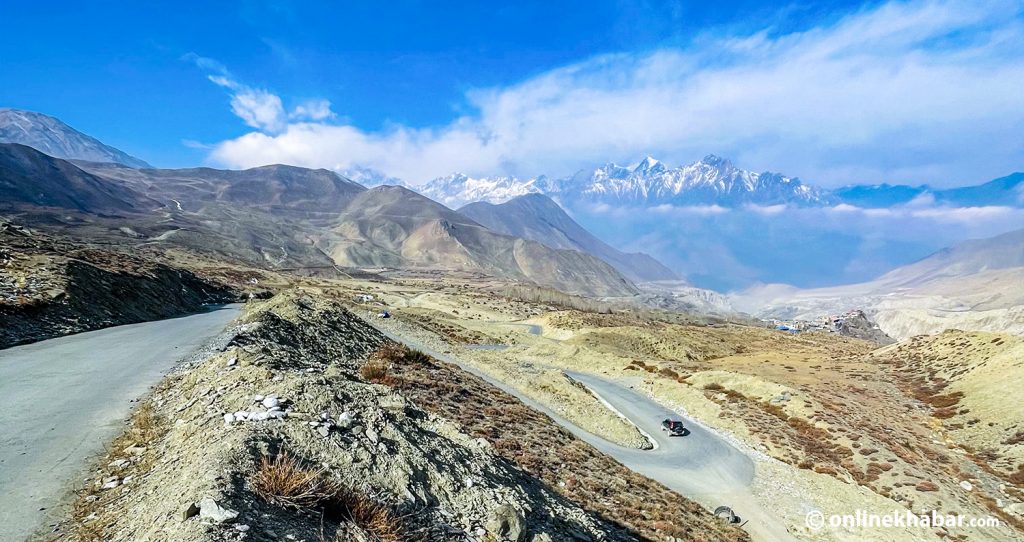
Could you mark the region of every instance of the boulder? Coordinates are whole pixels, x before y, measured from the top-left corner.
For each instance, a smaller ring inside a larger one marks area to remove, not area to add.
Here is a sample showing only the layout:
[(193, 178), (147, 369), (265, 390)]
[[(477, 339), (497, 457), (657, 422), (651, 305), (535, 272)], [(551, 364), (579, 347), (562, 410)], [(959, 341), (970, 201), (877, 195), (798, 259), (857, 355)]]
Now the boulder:
[(503, 504), (494, 509), (490, 513), (486, 526), (486, 530), (492, 535), (500, 539), (516, 542), (522, 542), (525, 532), (525, 520), (520, 512), (515, 508), (508, 504)]

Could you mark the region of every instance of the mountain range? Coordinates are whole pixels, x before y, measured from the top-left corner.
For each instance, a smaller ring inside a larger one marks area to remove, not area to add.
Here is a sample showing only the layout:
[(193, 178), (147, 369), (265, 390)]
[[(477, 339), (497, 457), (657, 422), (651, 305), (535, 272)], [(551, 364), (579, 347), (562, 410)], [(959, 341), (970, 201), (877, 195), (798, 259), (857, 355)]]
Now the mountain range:
[(907, 204), (919, 198), (931, 198), (932, 202), (957, 206), (1003, 205), (1024, 207), (1024, 173), (1017, 173), (980, 185), (949, 189), (936, 189), (926, 185), (916, 186), (882, 184), (874, 185), (851, 185), (831, 190), (804, 184), (799, 179), (768, 171), (759, 173), (738, 168), (730, 160), (714, 155), (709, 155), (693, 163), (672, 168), (650, 156), (628, 167), (610, 163), (596, 168), (582, 170), (569, 177), (555, 179), (545, 176), (527, 179), (505, 176), (475, 178), (456, 173), (429, 181), (418, 189), (421, 193), (450, 206), (459, 206), (475, 202), (501, 203), (515, 197), (530, 193), (545, 194), (572, 208), (588, 203), (599, 203), (618, 207), (689, 206), (716, 206), (732, 208), (750, 205), (760, 206), (789, 205), (801, 207), (823, 207), (843, 204), (868, 208), (881, 208)]
[[(824, 190), (778, 173), (746, 171), (713, 154), (689, 165), (672, 168), (650, 157), (630, 166), (608, 164), (561, 179), (474, 178), (456, 173), (411, 190), (400, 180), (373, 169), (354, 167), (342, 175), (330, 170), (274, 165), (236, 171), (207, 168), (157, 169), (45, 115), (5, 108), (0, 129), (7, 139), (47, 146), (72, 159), (65, 161), (17, 144), (4, 145), (0, 154), (0, 202), (5, 208), (27, 213), (55, 228), (102, 228), (154, 244), (178, 244), (268, 267), (315, 269), (335, 266), (429, 268), (471, 271), (593, 295), (635, 295), (637, 283), (656, 283), (676, 295), (707, 297), (692, 286), (736, 291), (757, 282), (794, 284), (802, 289), (832, 284), (873, 282), (872, 278), (963, 238), (937, 233), (916, 244), (880, 238), (868, 241), (846, 215), (846, 209), (922, 205), (1023, 207), (1024, 174), (1017, 173), (977, 186), (940, 190), (926, 186), (866, 185)], [(97, 215), (111, 222), (124, 215), (136, 216), (131, 227), (73, 216), (60, 210)], [(654, 255), (622, 251), (612, 245), (640, 247)], [(724, 306), (724, 300), (717, 296), (710, 304)], [(799, 211), (777, 214), (785, 206)]]
[[(19, 141), (54, 148), (74, 160), (63, 160), (21, 143), (0, 143), (0, 210), (23, 223), (97, 241), (163, 248), (179, 247), (264, 268), (317, 272), (337, 267), (408, 269), (469, 272), (549, 287), (576, 294), (603, 297), (629, 297), (640, 293), (634, 283), (601, 257), (631, 258), (602, 244), (573, 222), (551, 201), (541, 209), (556, 216), (549, 222), (568, 229), (567, 234), (548, 229), (563, 239), (582, 239), (578, 245), (539, 242), (536, 238), (492, 229), (400, 185), (398, 181), (367, 169), (355, 171), (356, 176), (379, 187), (369, 188), (330, 170), (273, 165), (238, 171), (209, 168), (156, 169), (77, 131), (56, 119), (35, 113), (5, 109), (4, 132)], [(605, 251), (597, 256), (587, 251), (586, 246)], [(672, 273), (651, 260), (663, 273)]]

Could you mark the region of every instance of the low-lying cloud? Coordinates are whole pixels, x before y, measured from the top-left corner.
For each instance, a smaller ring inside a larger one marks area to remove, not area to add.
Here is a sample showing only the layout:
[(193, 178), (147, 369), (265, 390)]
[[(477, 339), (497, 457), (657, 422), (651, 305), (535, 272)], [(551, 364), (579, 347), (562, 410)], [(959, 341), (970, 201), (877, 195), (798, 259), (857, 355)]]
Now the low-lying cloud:
[(967, 239), (989, 238), (1024, 226), (1024, 208), (1000, 206), (955, 207), (920, 198), (906, 204), (885, 208), (867, 208), (844, 204), (825, 207), (749, 206), (728, 209), (715, 206), (610, 207), (585, 205), (574, 209), (573, 216), (596, 235), (625, 250), (646, 252), (689, 277), (696, 285), (725, 291), (742, 289), (756, 283), (786, 283), (806, 288), (863, 282)]
[(677, 165), (711, 152), (732, 156), (744, 168), (777, 170), (823, 186), (884, 181), (944, 185), (977, 183), (1020, 168), (1024, 153), (1024, 27), (1021, 3), (1010, 0), (982, 1), (926, 0), (883, 3), (815, 28), (780, 35), (771, 28), (744, 35), (729, 35), (715, 28), (684, 47), (600, 56), (551, 71), (507, 87), (472, 90), (466, 96), (468, 113), (437, 129), (397, 125), (374, 132), (335, 121), (329, 107), (297, 106), (288, 114), (280, 98), (268, 91), (241, 84), (214, 62), (195, 62), (231, 93), (231, 108), (254, 132), (218, 144), (210, 155), (211, 162), (232, 167), (249, 167), (275, 162), (343, 170), (357, 165), (375, 168), (415, 184), (457, 170), (473, 175), (562, 175), (604, 161), (628, 162), (649, 152)]

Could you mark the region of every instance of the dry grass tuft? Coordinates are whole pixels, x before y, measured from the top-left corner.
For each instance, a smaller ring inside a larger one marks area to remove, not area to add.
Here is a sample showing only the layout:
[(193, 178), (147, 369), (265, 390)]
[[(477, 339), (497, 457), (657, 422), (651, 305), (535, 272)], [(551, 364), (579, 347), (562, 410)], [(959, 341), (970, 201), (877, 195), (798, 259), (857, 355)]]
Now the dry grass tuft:
[(388, 365), (379, 361), (369, 361), (361, 366), (359, 372), (361, 377), (366, 381), (379, 384), (385, 384), (388, 380)]
[[(338, 496), (332, 504), (343, 518), (351, 522), (370, 535), (375, 542), (404, 542), (411, 539), (403, 517), (394, 513), (392, 509), (373, 500), (361, 494), (352, 492), (346, 492)], [(338, 542), (342, 541), (339, 537)]]
[(324, 476), (323, 471), (306, 467), (285, 451), (273, 457), (263, 456), (255, 473), (250, 480), (252, 487), (256, 494), (268, 502), (282, 506), (296, 508), (318, 508), (336, 497), (344, 490), (341, 485)]
[(250, 481), (251, 486), (256, 494), (269, 503), (288, 508), (322, 510), (327, 518), (340, 522), (348, 522), (360, 528), (376, 542), (401, 542), (411, 539), (404, 517), (397, 514), (389, 507), (362, 494), (348, 489), (342, 484), (327, 477), (322, 469), (309, 468), (285, 451), (272, 457), (264, 455)]
[(156, 440), (163, 436), (167, 431), (162, 419), (156, 413), (151, 402), (145, 402), (134, 413), (132, 419), (131, 427), (128, 433), (133, 440), (138, 443), (148, 443)]

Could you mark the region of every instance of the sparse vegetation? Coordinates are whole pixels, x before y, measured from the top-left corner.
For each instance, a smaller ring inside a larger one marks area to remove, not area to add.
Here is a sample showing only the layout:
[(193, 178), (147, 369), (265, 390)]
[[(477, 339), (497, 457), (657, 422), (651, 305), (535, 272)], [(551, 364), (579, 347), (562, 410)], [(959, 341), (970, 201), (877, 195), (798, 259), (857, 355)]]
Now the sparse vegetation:
[(411, 539), (402, 517), (396, 514), (388, 507), (360, 493), (349, 490), (340, 483), (328, 477), (324, 471), (307, 466), (287, 452), (283, 451), (273, 456), (264, 455), (250, 481), (251, 486), (257, 495), (272, 504), (297, 509), (321, 510), (325, 517), (335, 521), (350, 522), (372, 536), (376, 542), (405, 542)]
[(256, 494), (268, 502), (282, 506), (297, 508), (313, 508), (321, 506), (338, 496), (342, 490), (341, 485), (325, 476), (323, 471), (305, 466), (287, 452), (283, 451), (271, 457), (263, 455), (250, 483)]

